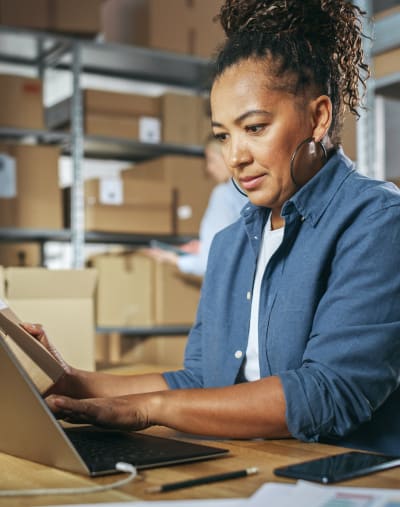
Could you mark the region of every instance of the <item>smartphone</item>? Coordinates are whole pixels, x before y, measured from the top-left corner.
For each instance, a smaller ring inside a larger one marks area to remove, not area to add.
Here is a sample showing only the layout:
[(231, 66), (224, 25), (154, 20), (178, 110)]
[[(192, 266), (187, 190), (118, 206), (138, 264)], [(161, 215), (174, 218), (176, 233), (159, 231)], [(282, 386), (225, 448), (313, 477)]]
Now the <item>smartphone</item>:
[(385, 455), (355, 451), (351, 451), (340, 454), (312, 460), (277, 468), (274, 471), (275, 475), (290, 478), (317, 482), (325, 484), (347, 480), (380, 471), (400, 465), (400, 457), (389, 456)]
[(164, 250), (173, 252), (177, 254), (178, 255), (187, 255), (187, 252), (183, 251), (179, 246), (177, 246), (164, 242), (156, 240), (151, 240), (150, 243), (150, 247)]

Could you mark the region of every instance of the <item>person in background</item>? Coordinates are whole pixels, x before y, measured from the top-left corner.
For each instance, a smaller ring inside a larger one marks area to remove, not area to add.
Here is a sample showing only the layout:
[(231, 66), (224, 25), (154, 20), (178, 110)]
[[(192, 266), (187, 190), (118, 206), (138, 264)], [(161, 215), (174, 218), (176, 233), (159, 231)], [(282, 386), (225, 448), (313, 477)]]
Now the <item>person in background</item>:
[[(66, 365), (64, 374), (46, 401), (56, 416), (73, 422), (136, 430), (159, 424), (192, 434), (236, 438), (281, 438), (290, 436), (308, 442), (327, 441), (400, 455), (400, 190), (392, 184), (366, 177), (358, 172), (342, 150), (340, 135), (344, 111), (357, 115), (369, 71), (363, 57), (360, 9), (347, 0), (225, 0), (219, 16), (228, 39), (218, 55), (211, 93), (212, 125), (230, 172), (249, 197), (239, 220), (216, 234), (211, 247), (196, 320), (189, 335), (182, 370), (139, 376), (121, 376), (87, 372)], [(48, 340), (41, 327), (25, 327), (48, 347)]]
[(166, 262), (177, 266), (182, 273), (200, 276), (204, 276), (206, 269), (209, 250), (215, 234), (238, 219), (242, 208), (247, 201), (247, 197), (236, 189), (230, 179), (231, 175), (223, 157), (220, 143), (215, 139), (214, 135), (210, 135), (205, 145), (205, 154), (206, 170), (217, 183), (211, 193), (206, 210), (201, 221), (199, 233), (199, 240), (194, 240), (180, 246), (183, 255), (159, 248), (143, 249), (146, 254), (161, 262)]

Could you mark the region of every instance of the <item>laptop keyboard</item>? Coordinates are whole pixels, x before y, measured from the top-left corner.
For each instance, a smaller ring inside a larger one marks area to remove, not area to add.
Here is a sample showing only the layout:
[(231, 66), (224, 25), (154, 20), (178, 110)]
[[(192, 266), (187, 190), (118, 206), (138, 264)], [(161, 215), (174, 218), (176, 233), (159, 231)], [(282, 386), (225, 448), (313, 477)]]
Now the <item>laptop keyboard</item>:
[(115, 464), (120, 461), (127, 462), (139, 468), (147, 468), (177, 462), (210, 457), (210, 453), (214, 455), (226, 452), (225, 450), (166, 438), (157, 437), (140, 433), (132, 433), (110, 430), (103, 430), (92, 427), (83, 428), (79, 427), (64, 430), (70, 440), (89, 469), (92, 474), (111, 473), (115, 468)]

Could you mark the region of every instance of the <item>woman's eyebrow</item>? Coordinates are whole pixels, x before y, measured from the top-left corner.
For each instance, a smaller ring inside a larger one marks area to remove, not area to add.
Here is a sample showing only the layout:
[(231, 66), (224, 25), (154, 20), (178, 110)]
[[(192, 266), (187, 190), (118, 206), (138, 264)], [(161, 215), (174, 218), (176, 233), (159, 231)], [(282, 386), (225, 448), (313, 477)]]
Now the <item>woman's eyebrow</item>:
[[(234, 121), (235, 124), (239, 124), (250, 117), (256, 115), (260, 115), (260, 114), (268, 116), (270, 116), (273, 114), (268, 111), (260, 109), (253, 109), (255, 110), (250, 110), (238, 116)], [(223, 127), (225, 126), (221, 123), (216, 121), (212, 121), (211, 124), (214, 127)]]

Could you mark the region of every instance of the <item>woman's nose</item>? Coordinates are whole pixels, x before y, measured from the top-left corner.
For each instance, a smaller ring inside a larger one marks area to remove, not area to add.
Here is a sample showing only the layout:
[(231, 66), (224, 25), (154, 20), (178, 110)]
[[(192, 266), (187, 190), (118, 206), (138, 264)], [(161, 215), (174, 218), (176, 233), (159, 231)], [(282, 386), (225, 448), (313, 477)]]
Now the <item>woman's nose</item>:
[(248, 163), (250, 158), (250, 154), (248, 149), (246, 145), (239, 139), (234, 141), (232, 141), (230, 146), (229, 155), (229, 164), (231, 168), (236, 168)]

